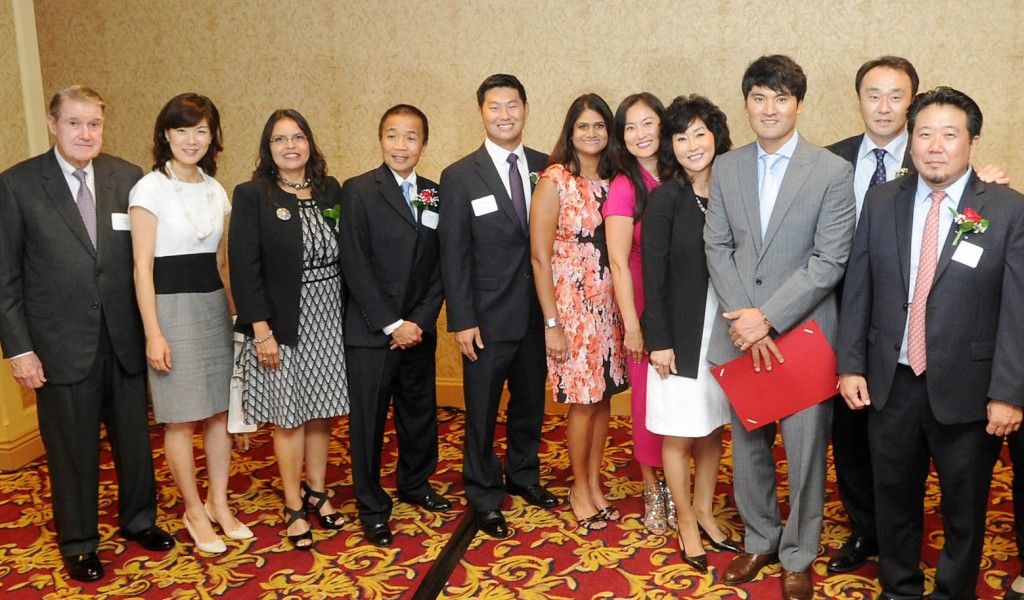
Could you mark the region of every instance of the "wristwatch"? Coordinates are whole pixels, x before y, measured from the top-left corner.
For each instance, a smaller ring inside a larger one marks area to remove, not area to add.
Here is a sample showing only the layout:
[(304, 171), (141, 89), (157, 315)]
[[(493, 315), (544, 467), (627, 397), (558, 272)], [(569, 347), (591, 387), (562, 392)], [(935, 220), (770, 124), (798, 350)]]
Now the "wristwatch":
[(556, 317), (544, 320), (544, 326), (547, 330), (561, 325), (561, 321)]

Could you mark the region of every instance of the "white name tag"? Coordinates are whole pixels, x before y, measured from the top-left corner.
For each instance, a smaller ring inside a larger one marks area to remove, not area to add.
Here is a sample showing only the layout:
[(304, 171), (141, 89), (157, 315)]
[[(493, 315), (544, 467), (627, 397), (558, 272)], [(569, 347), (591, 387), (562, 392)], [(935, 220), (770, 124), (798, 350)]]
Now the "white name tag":
[(491, 213), (498, 211), (495, 196), (490, 195), (473, 200), (471, 202), (473, 210), (475, 216), (479, 217)]
[(954, 254), (952, 260), (975, 269), (983, 253), (983, 248), (964, 240), (960, 241)]
[(127, 213), (112, 213), (111, 216), (112, 229), (116, 231), (131, 231), (129, 216)]
[(439, 219), (439, 213), (428, 210), (424, 210), (421, 215), (421, 224), (428, 228), (432, 229), (436, 229), (438, 225)]

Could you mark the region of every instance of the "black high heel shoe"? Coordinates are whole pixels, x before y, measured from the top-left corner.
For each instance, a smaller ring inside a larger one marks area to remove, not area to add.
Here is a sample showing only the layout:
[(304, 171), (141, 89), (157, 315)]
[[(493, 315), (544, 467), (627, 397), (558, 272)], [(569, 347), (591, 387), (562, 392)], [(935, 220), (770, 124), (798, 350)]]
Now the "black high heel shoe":
[(338, 511), (328, 515), (324, 515), (320, 513), (320, 509), (328, 500), (329, 496), (326, 490), (322, 492), (318, 492), (311, 489), (304, 481), (301, 486), (301, 496), (304, 506), (311, 508), (313, 512), (317, 517), (321, 526), (326, 529), (341, 529), (347, 521), (342, 513)]
[(743, 550), (737, 544), (727, 537), (719, 542), (714, 541), (705, 529), (698, 523), (698, 528), (702, 536), (706, 538), (711, 546), (711, 547), (720, 552), (730, 552), (738, 554), (743, 553)]
[[(306, 551), (310, 550), (313, 544), (313, 540), (311, 530), (307, 529), (304, 533), (295, 535), (286, 534), (294, 549)], [(285, 530), (298, 520), (306, 520), (308, 523), (308, 514), (305, 506), (297, 510), (285, 506), (284, 511), (287, 517), (285, 525)]]
[(679, 538), (680, 554), (683, 561), (692, 568), (703, 574), (706, 574), (708, 570), (707, 555), (706, 553), (694, 556), (689, 555), (686, 551), (684, 543), (681, 536)]

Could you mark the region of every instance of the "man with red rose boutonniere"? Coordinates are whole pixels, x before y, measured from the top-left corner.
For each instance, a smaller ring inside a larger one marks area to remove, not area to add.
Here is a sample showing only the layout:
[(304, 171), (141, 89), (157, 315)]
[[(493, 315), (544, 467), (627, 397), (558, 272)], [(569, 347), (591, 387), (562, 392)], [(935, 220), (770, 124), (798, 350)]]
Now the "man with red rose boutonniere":
[(349, 290), (344, 326), (351, 404), (351, 446), (353, 482), (362, 528), (368, 541), (378, 546), (389, 546), (394, 539), (388, 523), (393, 503), (380, 481), (382, 443), (389, 404), (394, 397), (395, 426), (400, 457), (397, 464), (398, 499), (436, 512), (451, 509), (451, 503), (432, 488), (429, 479), (437, 467), (438, 451), (435, 374), (436, 324), (443, 299), (437, 234), (439, 198), (437, 184), (417, 174), (415, 168), (428, 142), (429, 127), (427, 118), (417, 107), (401, 104), (388, 109), (378, 123), (383, 165), (344, 182), (341, 195), (341, 265)]
[(969, 164), (979, 145), (982, 111), (968, 95), (945, 86), (917, 95), (908, 110), (910, 152), (917, 175), (870, 188), (867, 192), (846, 275), (837, 348), (840, 391), (850, 410), (870, 408), (868, 432), (875, 491), (879, 554), (879, 579), (885, 598), (921, 598), (924, 592), (924, 575), (920, 567), (925, 480), (932, 460), (939, 475), (945, 542), (939, 557), (932, 600), (974, 598), (984, 537), (986, 508), (993, 467), (1004, 436), (1020, 429), (1024, 399), (1024, 321), (1018, 309), (1024, 296), (1024, 196), (1006, 186), (982, 182)]
[[(906, 58), (888, 55), (873, 59), (860, 66), (854, 80), (859, 110), (865, 126), (864, 132), (832, 144), (827, 148), (850, 163), (854, 169), (854, 188), (858, 218), (868, 189), (907, 175), (916, 176), (909, 149), (907, 128), (907, 111), (913, 98), (918, 92), (919, 78), (915, 67)], [(867, 412), (850, 410), (838, 394), (833, 401), (832, 444), (838, 492), (849, 521), (851, 535), (830, 559), (827, 566), (828, 573), (843, 573), (858, 570), (870, 556), (877, 555), (874, 490), (867, 430)], [(976, 171), (982, 182), (1008, 184), (1010, 179), (1000, 165), (986, 165)], [(836, 296), (842, 299), (843, 283), (842, 279), (836, 288)]]

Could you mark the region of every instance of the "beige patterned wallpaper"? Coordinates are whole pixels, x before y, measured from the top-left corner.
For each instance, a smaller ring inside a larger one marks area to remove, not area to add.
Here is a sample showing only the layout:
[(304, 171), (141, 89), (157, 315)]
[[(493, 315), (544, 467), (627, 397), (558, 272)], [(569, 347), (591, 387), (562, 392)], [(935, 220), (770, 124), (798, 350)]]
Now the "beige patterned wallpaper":
[(0, 145), (0, 171), (26, 158), (29, 151), (24, 113), (24, 106), (16, 40), (16, 35), (13, 6), (9, 1), (0, 2), (0, 108), (0, 131), (4, 132), (0, 137), (3, 141)]
[[(614, 107), (624, 95), (646, 89), (667, 102), (678, 93), (703, 92), (730, 114), (735, 144), (753, 139), (744, 117), (739, 82), (746, 63), (764, 53), (790, 53), (807, 71), (810, 86), (799, 130), (808, 138), (822, 145), (861, 131), (852, 79), (861, 62), (885, 53), (904, 55), (917, 65), (924, 88), (946, 83), (972, 94), (987, 116), (978, 162), (1001, 162), (1024, 187), (1019, 93), (1024, 49), (1022, 0), (928, 1), (781, 0), (771, 3), (734, 0), (595, 0), (591, 1), (495, 0), (181, 0), (174, 2), (126, 0), (35, 0), (44, 85), (49, 92), (76, 81), (91, 84), (109, 100), (107, 150), (148, 167), (147, 143), (155, 114), (170, 96), (190, 89), (211, 96), (221, 109), (227, 142), (219, 179), (229, 189), (249, 177), (262, 124), (273, 109), (291, 105), (304, 113), (313, 125), (335, 176), (342, 180), (379, 164), (376, 127), (381, 112), (398, 101), (419, 105), (431, 119), (431, 141), (419, 171), (435, 179), (445, 165), (478, 146), (483, 134), (476, 116), (474, 89), (488, 73), (515, 72), (526, 85), (532, 110), (526, 134), (527, 143), (545, 151), (551, 147), (569, 102), (581, 92), (601, 93)], [(439, 377), (455, 379), (462, 374), (453, 344), (447, 339), (440, 350)], [(0, 70), (8, 82), (7, 41), (0, 45)], [(9, 89), (0, 88), (5, 108)]]

